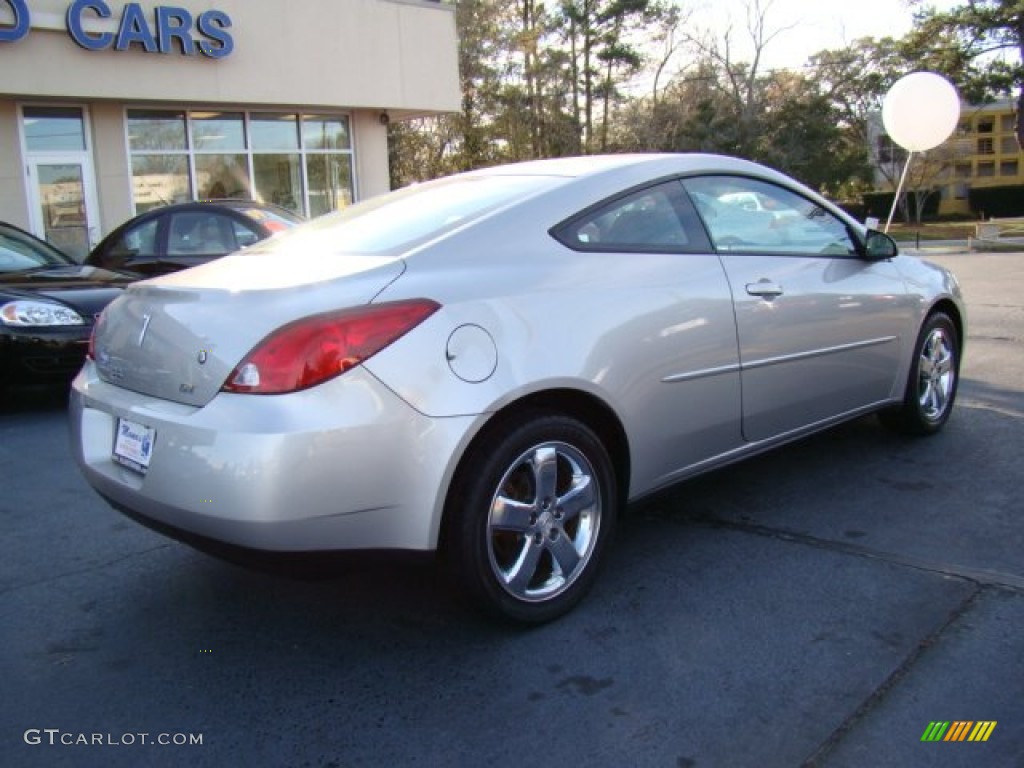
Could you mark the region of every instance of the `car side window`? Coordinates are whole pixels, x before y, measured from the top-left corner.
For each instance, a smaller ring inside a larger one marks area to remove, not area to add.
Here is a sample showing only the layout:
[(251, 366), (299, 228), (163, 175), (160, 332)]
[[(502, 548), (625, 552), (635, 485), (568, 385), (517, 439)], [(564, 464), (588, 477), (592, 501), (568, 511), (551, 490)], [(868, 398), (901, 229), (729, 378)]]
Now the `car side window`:
[(702, 219), (716, 249), (721, 252), (783, 253), (801, 255), (857, 255), (857, 247), (845, 223), (816, 203), (788, 189), (755, 179), (727, 176), (707, 176), (685, 179), (683, 183)]
[(109, 246), (105, 256), (114, 260), (118, 263), (124, 263), (125, 260), (141, 256), (157, 256), (157, 235), (159, 218), (153, 218), (127, 229)]
[(237, 248), (244, 248), (256, 243), (262, 238), (259, 232), (247, 226), (242, 221), (232, 220), (231, 223), (233, 237)]
[(232, 220), (220, 214), (206, 211), (188, 211), (174, 214), (171, 219), (168, 234), (168, 246), (167, 251), (169, 256), (216, 256), (223, 255), (238, 249), (235, 237)]
[(553, 233), (558, 240), (574, 250), (591, 251), (688, 252), (705, 250), (709, 247), (699, 222), (677, 181), (673, 180), (626, 195), (584, 213), (555, 228)]

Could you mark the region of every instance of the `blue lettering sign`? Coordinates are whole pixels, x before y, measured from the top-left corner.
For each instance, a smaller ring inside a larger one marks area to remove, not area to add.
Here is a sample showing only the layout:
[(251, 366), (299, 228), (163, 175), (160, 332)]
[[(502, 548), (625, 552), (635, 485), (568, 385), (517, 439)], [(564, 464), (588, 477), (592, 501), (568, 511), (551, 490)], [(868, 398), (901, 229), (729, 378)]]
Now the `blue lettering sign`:
[(119, 51), (126, 51), (132, 43), (141, 43), (147, 53), (156, 53), (159, 49), (150, 29), (141, 6), (136, 3), (130, 3), (125, 6), (114, 48)]
[(167, 54), (172, 52), (172, 40), (178, 40), (181, 52), (187, 56), (195, 55), (195, 44), (191, 35), (192, 15), (185, 9), (173, 7), (157, 7), (156, 12), (157, 36), (159, 49), (161, 53)]
[(111, 18), (112, 12), (104, 1), (75, 0), (69, 7), (66, 16), (66, 22), (69, 34), (78, 45), (87, 50), (102, 50), (110, 46), (113, 39), (112, 33), (87, 34), (82, 25), (82, 15), (87, 10), (91, 10), (100, 18)]
[(206, 56), (216, 59), (226, 57), (232, 52), (234, 45), (232, 36), (226, 30), (232, 26), (231, 19), (223, 12), (216, 10), (212, 10), (202, 13), (198, 18), (198, 31), (213, 42), (203, 41), (199, 43), (199, 49)]
[[(99, 19), (111, 19), (113, 15), (110, 5), (103, 0), (74, 0), (68, 7), (65, 19), (67, 30), (73, 41), (85, 50), (98, 51), (112, 48), (118, 51), (125, 51), (138, 44), (145, 52), (169, 54), (177, 52), (190, 57), (199, 53), (213, 59), (225, 58), (234, 50), (234, 40), (228, 31), (232, 25), (230, 17), (220, 10), (208, 10), (195, 17), (187, 9), (171, 6), (160, 6), (155, 9), (155, 24), (151, 25), (139, 3), (134, 2), (124, 5), (117, 32), (86, 32), (87, 13)], [(31, 26), (30, 13), (27, 0), (0, 0), (11, 9), (14, 19), (13, 24), (0, 25), (0, 43), (18, 41), (28, 36)]]
[(14, 22), (12, 26), (0, 26), (0, 43), (5, 42), (15, 42), (22, 39), (28, 34), (30, 26), (30, 15), (26, 0), (5, 0), (13, 13), (14, 18)]

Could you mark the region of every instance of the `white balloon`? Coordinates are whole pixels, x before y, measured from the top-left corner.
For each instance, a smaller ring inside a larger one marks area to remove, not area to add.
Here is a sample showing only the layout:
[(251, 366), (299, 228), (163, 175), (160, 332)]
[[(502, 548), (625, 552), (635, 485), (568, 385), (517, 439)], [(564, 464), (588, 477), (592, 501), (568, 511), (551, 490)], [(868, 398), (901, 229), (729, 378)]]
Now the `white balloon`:
[(958, 122), (960, 114), (960, 101), (955, 87), (942, 76), (931, 72), (916, 72), (903, 77), (892, 86), (883, 100), (882, 117), (886, 131), (893, 141), (911, 152), (928, 150), (941, 144), (951, 135)]

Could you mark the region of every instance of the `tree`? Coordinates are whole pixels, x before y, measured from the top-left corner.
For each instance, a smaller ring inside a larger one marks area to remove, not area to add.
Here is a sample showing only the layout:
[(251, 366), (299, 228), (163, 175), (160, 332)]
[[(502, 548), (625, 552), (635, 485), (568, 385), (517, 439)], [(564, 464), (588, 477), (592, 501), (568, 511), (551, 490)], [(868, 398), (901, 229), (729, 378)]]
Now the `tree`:
[(462, 96), (460, 113), (393, 123), (389, 128), (389, 150), (391, 185), (395, 189), (409, 183), (490, 164), (501, 160), (494, 141), (493, 116), (500, 93), (503, 53), (507, 47), (502, 20), (502, 4), (489, 0), (463, 0), (457, 4), (456, 23), (459, 30), (459, 46), (458, 53)]
[(873, 188), (872, 168), (880, 175), (882, 182), (896, 189), (907, 153), (893, 145), (883, 133), (880, 121), (880, 112), (884, 96), (896, 81), (914, 68), (900, 42), (891, 38), (867, 38), (860, 39), (842, 48), (821, 51), (811, 57), (809, 76), (815, 83), (821, 99), (829, 105), (826, 113), (842, 129), (847, 156), (861, 154), (859, 163), (850, 159), (846, 174), (836, 173), (843, 180), (850, 195)]
[(580, 149), (578, 128), (571, 115), (571, 86), (573, 67), (570, 55), (562, 46), (564, 19), (559, 14), (550, 12), (543, 3), (536, 0), (517, 0), (510, 38), (510, 62), (503, 75), (503, 98), (496, 117), (511, 133), (521, 134), (525, 131), (529, 138), (527, 146), (514, 140), (511, 156), (516, 160), (578, 153)]
[[(669, 12), (668, 6), (649, 0), (562, 0), (560, 10), (563, 21), (564, 37), (569, 47), (571, 62), (573, 115), (581, 130), (581, 150), (586, 153), (607, 149), (611, 103), (618, 94), (618, 84), (622, 78), (638, 71), (645, 57), (632, 33), (638, 28), (655, 22)], [(599, 141), (595, 139), (594, 111), (600, 100), (602, 123)]]
[(1019, 145), (1024, 148), (1024, 11), (1024, 4), (1018, 0), (969, 0), (964, 4), (942, 12), (926, 7), (915, 14), (915, 29), (905, 38), (905, 50), (920, 60), (924, 67), (947, 74), (956, 82), (966, 99), (976, 104), (995, 96), (1016, 94), (1017, 108), (1016, 134)]
[(457, 171), (457, 161), (458, 148), (461, 144), (456, 116), (445, 115), (391, 123), (388, 129), (389, 166), (391, 188), (396, 189), (415, 182), (425, 181)]
[(822, 92), (816, 79), (792, 72), (776, 72), (767, 83), (764, 98), (765, 110), (760, 119), (755, 156), (759, 161), (779, 169), (821, 192), (833, 197), (839, 197), (852, 179), (868, 180), (870, 176), (865, 145), (861, 139), (861, 133), (848, 123), (827, 94)]
[(493, 162), (488, 125), (488, 119), (499, 92), (501, 72), (501, 52), (503, 43), (501, 10), (498, 4), (484, 0), (463, 0), (457, 4), (456, 22), (459, 30), (459, 65), (462, 90), (462, 110), (456, 119), (461, 142), (455, 163), (456, 170), (468, 170)]
[(609, 146), (612, 151), (695, 151), (728, 153), (732, 148), (730, 136), (735, 123), (731, 118), (730, 105), (716, 86), (717, 74), (713, 65), (706, 61), (699, 63), (684, 73), (677, 73), (659, 93), (630, 99), (617, 115)]
[(753, 158), (757, 153), (756, 147), (759, 121), (764, 111), (764, 87), (768, 78), (762, 67), (762, 61), (766, 48), (780, 35), (794, 26), (772, 27), (768, 19), (774, 0), (747, 0), (745, 7), (745, 33), (751, 49), (750, 61), (740, 60), (734, 52), (733, 28), (731, 24), (718, 38), (706, 32), (694, 32), (686, 35), (703, 70), (711, 69), (717, 76), (709, 82), (729, 104), (733, 124), (731, 128), (731, 153)]

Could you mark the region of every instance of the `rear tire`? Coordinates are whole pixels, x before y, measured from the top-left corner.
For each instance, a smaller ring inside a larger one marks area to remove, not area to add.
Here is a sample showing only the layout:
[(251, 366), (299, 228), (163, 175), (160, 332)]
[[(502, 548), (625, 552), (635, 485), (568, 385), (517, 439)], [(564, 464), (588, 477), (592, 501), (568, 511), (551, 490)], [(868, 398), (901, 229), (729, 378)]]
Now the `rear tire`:
[(956, 328), (949, 316), (942, 312), (936, 312), (928, 317), (921, 330), (914, 349), (914, 357), (909, 373), (902, 405), (879, 414), (884, 425), (905, 434), (922, 436), (933, 434), (941, 430), (951, 414), (959, 381), (960, 345)]
[(448, 525), (445, 557), (457, 589), (479, 608), (497, 618), (533, 625), (553, 620), (574, 608), (593, 584), (616, 523), (618, 498), (614, 474), (607, 451), (593, 431), (576, 419), (545, 411), (530, 411), (525, 418), (494, 425), (466, 457), (449, 495), (446, 511)]

